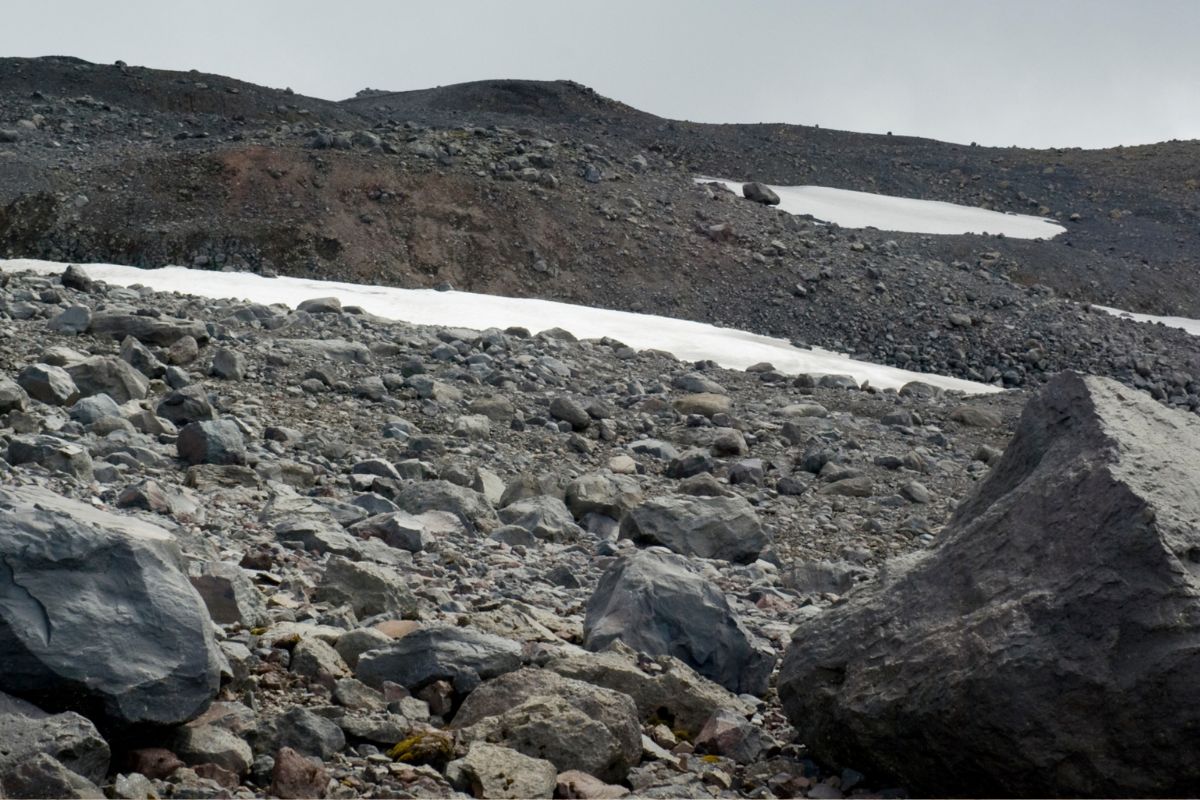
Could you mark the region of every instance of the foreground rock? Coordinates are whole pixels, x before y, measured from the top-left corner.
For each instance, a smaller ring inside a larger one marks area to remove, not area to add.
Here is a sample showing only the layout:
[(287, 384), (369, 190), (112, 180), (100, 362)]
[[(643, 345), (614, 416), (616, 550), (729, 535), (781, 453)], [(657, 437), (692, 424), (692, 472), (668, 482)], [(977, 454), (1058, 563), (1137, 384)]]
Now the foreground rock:
[(1200, 536), (1195, 525), (1200, 516), (1200, 423), (1110, 380), (1062, 373), (1028, 404), (1009, 449), (974, 495), (960, 506), (934, 552), (907, 560), (877, 584), (797, 628), (783, 667), (779, 688), (786, 712), (817, 757), (887, 772), (920, 793), (1005, 796), (1194, 796), (1200, 789), (1200, 764), (1194, 757), (1194, 732), (1200, 728), (1200, 675), (1195, 668), (1200, 630)]
[(217, 653), (205, 605), (177, 566), (179, 555), (167, 531), (134, 518), (117, 516), (43, 490), (31, 488), (0, 488), (0, 683), (0, 689), (56, 707), (85, 708), (111, 725), (177, 724), (200, 714), (216, 693), (218, 681)]
[(686, 558), (657, 547), (620, 558), (603, 576), (588, 603), (584, 627), (586, 648), (599, 651), (616, 640), (646, 654), (675, 656), (705, 676), (737, 693), (764, 694), (775, 659), (772, 652), (748, 633), (719, 590), (695, 572)]
[(4, 779), (11, 770), (27, 762), (37, 753), (54, 757), (65, 767), (92, 781), (102, 781), (109, 766), (110, 748), (90, 721), (75, 712), (49, 714), (23, 700), (0, 692), (0, 780)]

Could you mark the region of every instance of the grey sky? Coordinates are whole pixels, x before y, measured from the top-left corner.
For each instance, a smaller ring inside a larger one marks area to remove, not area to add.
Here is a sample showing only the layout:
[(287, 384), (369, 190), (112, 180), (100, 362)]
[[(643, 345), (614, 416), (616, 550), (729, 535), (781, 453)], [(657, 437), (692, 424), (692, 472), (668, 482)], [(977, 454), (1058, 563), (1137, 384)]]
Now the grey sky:
[(600, 0), (593, 2), (437, 0), (431, 2), (219, 0), (192, 3), (140, 0), (112, 3), (41, 0), (7, 4), (0, 18), (0, 54), (28, 56), (55, 54), (173, 69), (197, 69), (337, 100), (367, 86), (398, 91), (486, 78), (572, 78), (618, 100), (662, 116), (710, 122), (790, 122), (861, 131), (901, 133), (993, 145), (1095, 147), (1200, 137), (1200, 0), (825, 0), (727, 0)]

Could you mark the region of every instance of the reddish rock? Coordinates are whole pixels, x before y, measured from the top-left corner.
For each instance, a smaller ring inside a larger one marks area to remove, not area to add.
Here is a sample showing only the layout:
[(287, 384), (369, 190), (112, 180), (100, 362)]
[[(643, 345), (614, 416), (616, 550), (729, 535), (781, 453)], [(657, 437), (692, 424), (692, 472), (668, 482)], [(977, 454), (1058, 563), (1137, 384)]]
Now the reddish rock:
[(291, 800), (297, 798), (323, 798), (329, 778), (323, 766), (319, 761), (302, 756), (290, 747), (283, 747), (275, 755), (275, 763), (272, 776), (271, 794), (284, 800)]
[(151, 779), (166, 779), (177, 769), (184, 766), (184, 762), (171, 751), (165, 748), (143, 748), (128, 752), (129, 771), (139, 773)]
[(211, 780), (226, 788), (236, 788), (240, 783), (239, 776), (235, 773), (216, 764), (212, 763), (205, 763), (193, 767), (192, 769), (199, 777)]
[(589, 800), (611, 800), (626, 797), (630, 794), (629, 790), (619, 785), (608, 784), (585, 772), (574, 770), (561, 772), (557, 777), (557, 784), (554, 796), (558, 798)]

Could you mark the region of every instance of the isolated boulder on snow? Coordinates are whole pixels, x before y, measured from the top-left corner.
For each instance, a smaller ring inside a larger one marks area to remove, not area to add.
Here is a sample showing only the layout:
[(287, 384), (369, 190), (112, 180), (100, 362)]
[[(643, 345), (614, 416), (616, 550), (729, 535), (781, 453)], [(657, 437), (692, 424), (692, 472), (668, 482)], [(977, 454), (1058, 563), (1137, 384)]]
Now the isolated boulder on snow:
[(187, 721), (204, 710), (215, 695), (219, 680), (218, 654), (207, 609), (178, 566), (181, 556), (169, 532), (133, 517), (118, 516), (38, 488), (0, 488), (0, 690), (28, 699), (48, 709), (77, 709), (114, 727), (142, 724), (173, 725)]
[(584, 627), (585, 647), (596, 652), (619, 640), (633, 649), (652, 656), (665, 655), (675, 656), (701, 674), (736, 693), (764, 694), (776, 659), (771, 649), (748, 632), (719, 589), (694, 571), (688, 559), (657, 546), (618, 559), (603, 575), (587, 606)]
[(767, 205), (777, 205), (781, 202), (779, 196), (767, 185), (757, 182), (743, 183), (742, 190), (744, 197), (750, 200)]
[(796, 630), (780, 675), (779, 692), (788, 716), (814, 754), (822, 759), (888, 774), (918, 793), (938, 795), (1029, 796), (1195, 796), (1200, 793), (1200, 761), (1194, 757), (1200, 715), (1200, 532), (1200, 421), (1109, 379), (1062, 373), (1027, 404), (1010, 446), (974, 494), (959, 506), (935, 550), (901, 561), (839, 605), (805, 622)]

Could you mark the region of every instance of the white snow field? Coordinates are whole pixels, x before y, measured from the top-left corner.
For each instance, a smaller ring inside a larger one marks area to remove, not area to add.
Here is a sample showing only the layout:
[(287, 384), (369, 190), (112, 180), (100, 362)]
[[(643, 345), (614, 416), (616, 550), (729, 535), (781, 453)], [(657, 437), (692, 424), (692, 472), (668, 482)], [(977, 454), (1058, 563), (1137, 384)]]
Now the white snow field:
[[(848, 374), (877, 388), (898, 388), (913, 379), (974, 395), (999, 391), (997, 387), (955, 378), (907, 371), (857, 360), (828, 351), (797, 348), (784, 340), (686, 320), (602, 309), (543, 300), (505, 297), (454, 291), (415, 290), (283, 277), (268, 278), (248, 273), (201, 271), (177, 266), (150, 270), (106, 264), (83, 264), (88, 275), (116, 286), (142, 285), (158, 291), (173, 291), (216, 299), (233, 298), (265, 304), (281, 303), (294, 307), (306, 299), (335, 296), (345, 305), (356, 305), (376, 316), (418, 324), (477, 329), (522, 326), (535, 332), (559, 326), (580, 338), (612, 337), (636, 349), (666, 350), (682, 360), (711, 360), (726, 368), (743, 369), (755, 363), (769, 362), (784, 373)], [(9, 272), (28, 271), (49, 275), (62, 273), (68, 264), (25, 259), (0, 260), (0, 270)]]
[[(775, 208), (796, 215), (810, 215), (819, 220), (848, 228), (874, 228), (886, 231), (933, 234), (1003, 234), (1007, 237), (1023, 239), (1050, 239), (1065, 231), (1064, 227), (1050, 220), (1035, 216), (1011, 214), (945, 202), (906, 198), (818, 186), (771, 186), (782, 202)], [(719, 178), (696, 177), (696, 183), (721, 183), (741, 198), (743, 183)]]
[(1181, 317), (1147, 315), (1093, 304), (1093, 307), (1112, 315), (1138, 322), (1149, 323), (1160, 323), (1167, 326), (1180, 329), (1194, 336), (1200, 336), (1200, 320)]

